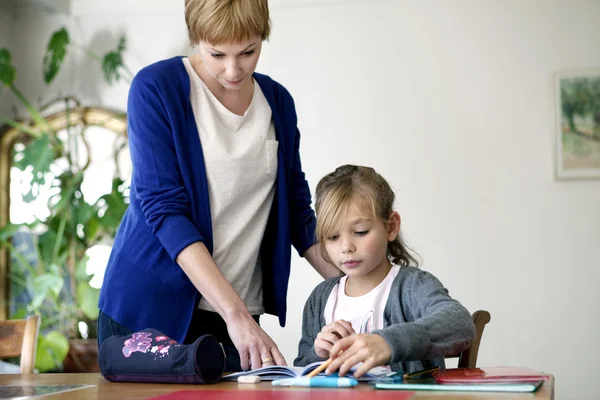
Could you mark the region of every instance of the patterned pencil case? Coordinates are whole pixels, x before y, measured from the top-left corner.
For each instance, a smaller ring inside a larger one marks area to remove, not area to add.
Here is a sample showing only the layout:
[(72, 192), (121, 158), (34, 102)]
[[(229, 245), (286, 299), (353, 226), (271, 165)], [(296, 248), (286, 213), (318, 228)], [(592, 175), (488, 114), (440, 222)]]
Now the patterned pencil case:
[(117, 382), (170, 383), (188, 383), (193, 384), (214, 383), (222, 376), (225, 366), (225, 354), (221, 345), (213, 335), (204, 335), (198, 338), (194, 343), (187, 345), (178, 343), (161, 332), (154, 329), (146, 329), (129, 335), (110, 337), (101, 344), (98, 355), (101, 374), (107, 380)]

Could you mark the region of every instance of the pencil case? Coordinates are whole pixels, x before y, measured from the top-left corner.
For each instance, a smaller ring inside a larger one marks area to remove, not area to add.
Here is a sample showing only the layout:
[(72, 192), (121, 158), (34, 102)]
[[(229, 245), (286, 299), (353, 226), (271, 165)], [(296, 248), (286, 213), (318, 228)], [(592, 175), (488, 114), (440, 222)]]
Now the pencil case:
[(100, 369), (103, 377), (109, 381), (118, 382), (167, 383), (186, 383), (195, 384), (214, 383), (222, 376), (225, 366), (225, 353), (219, 341), (213, 335), (204, 335), (200, 337), (193, 343), (188, 345), (179, 343), (160, 332), (154, 329), (146, 329), (129, 335), (118, 335), (108, 338), (101, 344), (98, 355)]

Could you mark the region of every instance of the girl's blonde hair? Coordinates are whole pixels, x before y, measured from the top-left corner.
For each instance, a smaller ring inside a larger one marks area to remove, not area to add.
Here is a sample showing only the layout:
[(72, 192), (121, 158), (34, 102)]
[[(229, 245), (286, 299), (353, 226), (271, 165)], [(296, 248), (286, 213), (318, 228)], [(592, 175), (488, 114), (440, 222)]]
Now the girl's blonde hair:
[(270, 32), (270, 25), (268, 0), (185, 0), (185, 17), (190, 42), (193, 46), (202, 41), (215, 45), (232, 42), (238, 43), (259, 35), (264, 40), (268, 39)]
[[(379, 218), (386, 224), (393, 210), (395, 195), (387, 181), (372, 168), (363, 166), (349, 165), (344, 165), (322, 178), (316, 188), (316, 209), (317, 219), (316, 234), (318, 242), (325, 244), (327, 238), (339, 229), (348, 207), (359, 202), (367, 205), (375, 218)], [(394, 240), (388, 242), (387, 251), (387, 256), (390, 262), (399, 265), (419, 265), (418, 256), (404, 242), (400, 233)], [(327, 261), (331, 262), (324, 245), (322, 248), (323, 256)]]

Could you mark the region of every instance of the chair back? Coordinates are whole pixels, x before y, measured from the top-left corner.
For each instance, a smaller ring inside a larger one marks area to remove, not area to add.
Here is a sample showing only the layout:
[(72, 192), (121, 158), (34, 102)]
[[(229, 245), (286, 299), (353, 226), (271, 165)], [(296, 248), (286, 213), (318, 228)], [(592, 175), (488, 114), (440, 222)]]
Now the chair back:
[(34, 372), (35, 358), (36, 356), (37, 342), (40, 326), (40, 318), (37, 316), (29, 316), (25, 319), (21, 320), (10, 320), (0, 321), (0, 358), (12, 357), (16, 357), (20, 356), (20, 366), (22, 374), (29, 374)]
[(448, 358), (454, 358), (458, 357), (458, 368), (476, 368), (478, 353), (485, 325), (491, 321), (491, 316), (489, 312), (484, 310), (477, 310), (472, 315), (473, 320), (476, 332), (475, 337), (470, 346), (470, 347), (458, 354), (445, 357)]

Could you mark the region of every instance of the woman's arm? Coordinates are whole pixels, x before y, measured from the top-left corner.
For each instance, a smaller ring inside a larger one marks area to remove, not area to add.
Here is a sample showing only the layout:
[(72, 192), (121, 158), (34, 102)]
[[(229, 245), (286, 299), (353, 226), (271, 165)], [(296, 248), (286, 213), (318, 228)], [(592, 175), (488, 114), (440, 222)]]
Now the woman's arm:
[(321, 246), (318, 242), (312, 246), (304, 253), (304, 257), (323, 278), (326, 279), (337, 276), (341, 275), (341, 271), (335, 266), (324, 259), (321, 252)]
[(189, 218), (190, 213), (188, 192), (182, 183), (183, 179), (180, 173), (180, 165), (175, 146), (172, 129), (163, 93), (157, 86), (154, 75), (146, 70), (142, 70), (133, 80), (128, 99), (128, 138), (133, 168), (132, 173), (132, 195), (139, 201), (141, 210), (150, 229), (159, 240), (171, 258), (175, 260), (180, 251), (192, 243), (206, 240)]
[(315, 242), (315, 236), (316, 220), (314, 211), (311, 207), (311, 193), (302, 168), (301, 159), (299, 150), (300, 146), (300, 133), (297, 127), (297, 119), (294, 101), (292, 97), (286, 89), (281, 87), (285, 94), (283, 105), (283, 111), (291, 113), (293, 123), (292, 128), (294, 145), (293, 150), (291, 168), (291, 178), (289, 184), (290, 212), (291, 239), (293, 245), (301, 256), (305, 258), (324, 279), (340, 275), (341, 273), (335, 266), (327, 262), (321, 255), (320, 245)]
[(277, 365), (285, 365), (286, 361), (273, 341), (256, 322), (249, 313), (243, 301), (223, 275), (218, 268), (205, 245), (199, 241), (185, 248), (177, 257), (177, 261), (190, 280), (206, 300), (210, 303), (226, 322), (229, 334), (240, 355), (241, 366), (245, 370), (250, 368), (254, 369), (269, 365), (271, 363), (262, 363), (261, 358), (272, 358)]

